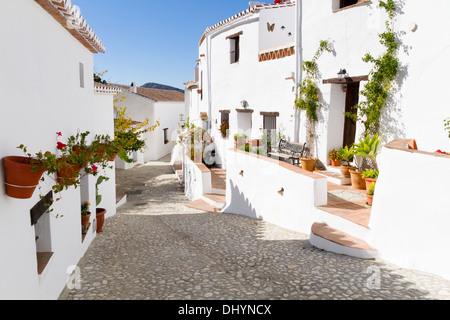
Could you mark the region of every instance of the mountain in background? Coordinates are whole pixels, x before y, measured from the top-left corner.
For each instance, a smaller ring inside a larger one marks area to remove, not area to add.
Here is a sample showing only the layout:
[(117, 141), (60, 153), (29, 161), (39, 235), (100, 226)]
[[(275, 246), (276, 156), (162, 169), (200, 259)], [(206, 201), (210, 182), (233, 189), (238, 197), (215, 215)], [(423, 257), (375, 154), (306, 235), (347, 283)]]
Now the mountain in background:
[(170, 86), (156, 83), (150, 82), (139, 87), (145, 88), (158, 89), (163, 90), (176, 91), (184, 93), (184, 90)]

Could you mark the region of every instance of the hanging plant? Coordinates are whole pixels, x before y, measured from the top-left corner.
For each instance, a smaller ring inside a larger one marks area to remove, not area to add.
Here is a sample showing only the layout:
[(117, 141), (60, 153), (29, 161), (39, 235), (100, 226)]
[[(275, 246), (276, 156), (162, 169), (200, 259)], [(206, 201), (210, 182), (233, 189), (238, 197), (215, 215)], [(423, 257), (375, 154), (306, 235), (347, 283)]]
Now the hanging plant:
[(313, 152), (313, 147), (315, 136), (315, 125), (318, 120), (318, 111), (322, 106), (319, 100), (319, 95), (320, 91), (318, 85), (319, 71), (317, 61), (324, 51), (331, 52), (328, 40), (323, 40), (319, 42), (319, 47), (311, 61), (304, 61), (302, 67), (306, 74), (301, 84), (298, 84), (299, 90), (299, 94), (296, 99), (295, 106), (299, 109), (305, 111), (307, 120), (306, 124), (307, 136), (307, 144), (310, 152)]
[(365, 84), (364, 88), (361, 92), (361, 95), (365, 96), (366, 100), (361, 102), (354, 107), (358, 111), (357, 114), (349, 112), (345, 114), (356, 122), (360, 118), (366, 118), (363, 122), (364, 128), (363, 137), (372, 136), (376, 134), (380, 128), (380, 121), (381, 113), (386, 104), (386, 101), (393, 90), (393, 85), (399, 69), (399, 60), (397, 57), (398, 45), (395, 34), (393, 31), (393, 20), (396, 9), (395, 0), (379, 1), (379, 7), (384, 8), (388, 14), (389, 19), (385, 23), (386, 29), (383, 33), (379, 34), (380, 42), (386, 49), (384, 53), (380, 57), (376, 58), (369, 53), (364, 56), (362, 60), (367, 63), (371, 63), (374, 65), (369, 74), (369, 81)]

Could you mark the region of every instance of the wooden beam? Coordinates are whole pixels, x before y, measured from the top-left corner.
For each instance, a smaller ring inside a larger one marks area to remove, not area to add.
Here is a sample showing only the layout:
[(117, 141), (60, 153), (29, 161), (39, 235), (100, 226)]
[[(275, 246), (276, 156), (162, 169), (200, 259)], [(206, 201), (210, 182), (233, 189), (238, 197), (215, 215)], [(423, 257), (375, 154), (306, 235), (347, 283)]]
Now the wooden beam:
[(344, 79), (340, 80), (337, 78), (325, 79), (323, 80), (323, 84), (345, 84), (358, 82), (363, 81), (368, 81), (368, 75), (363, 75), (365, 76), (359, 76), (343, 78)]

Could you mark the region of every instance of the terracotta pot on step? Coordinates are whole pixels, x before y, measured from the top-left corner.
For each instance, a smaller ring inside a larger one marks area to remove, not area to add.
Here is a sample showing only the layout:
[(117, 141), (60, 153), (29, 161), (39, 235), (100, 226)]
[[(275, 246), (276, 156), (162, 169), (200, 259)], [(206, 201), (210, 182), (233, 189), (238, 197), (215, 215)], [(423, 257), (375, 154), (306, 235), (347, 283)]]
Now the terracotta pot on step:
[(315, 158), (300, 158), (301, 166), (304, 169), (308, 171), (313, 172), (314, 170), (317, 159)]
[[(31, 198), (38, 184), (41, 177), (45, 171), (37, 166), (30, 163), (30, 158), (15, 156), (11, 156), (3, 158), (3, 163), (5, 170), (5, 176), (6, 192), (9, 197), (20, 199), (27, 199)], [(36, 168), (33, 172), (32, 168)]]
[(96, 208), (96, 214), (97, 224), (97, 228), (96, 232), (99, 233), (103, 232), (104, 218), (106, 211), (106, 209), (102, 208)]
[(372, 206), (373, 199), (373, 195), (367, 195), (367, 204), (370, 206)]
[(365, 178), (366, 191), (367, 190), (368, 190), (372, 182), (376, 183), (377, 179), (371, 178)]
[(91, 214), (89, 211), (87, 215), (83, 215), (81, 216), (82, 220), (82, 226), (85, 226), (89, 224)]
[(362, 173), (364, 172), (350, 170), (351, 180), (351, 184), (354, 189), (359, 189), (364, 190), (366, 189), (365, 180), (366, 179), (362, 178)]
[(335, 160), (331, 159), (331, 162), (332, 166), (339, 166), (340, 164), (340, 160)]
[(341, 172), (344, 176), (349, 177), (350, 177), (350, 170), (354, 170), (356, 168), (355, 166), (351, 166), (341, 165)]

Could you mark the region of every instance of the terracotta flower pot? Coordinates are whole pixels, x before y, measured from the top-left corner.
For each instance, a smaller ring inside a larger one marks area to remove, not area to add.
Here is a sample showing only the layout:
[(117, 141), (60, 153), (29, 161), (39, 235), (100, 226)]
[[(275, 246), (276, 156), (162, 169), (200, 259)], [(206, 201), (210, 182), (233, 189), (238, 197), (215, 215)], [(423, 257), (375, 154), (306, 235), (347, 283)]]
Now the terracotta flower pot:
[(373, 199), (373, 195), (366, 195), (367, 197), (367, 204), (370, 206), (372, 206)]
[(312, 172), (314, 171), (314, 169), (317, 159), (315, 158), (302, 158), (300, 159), (301, 165), (301, 167), (306, 170)]
[(97, 228), (96, 232), (99, 233), (103, 232), (104, 218), (106, 211), (106, 209), (102, 208), (96, 208), (96, 214), (97, 224)]
[[(10, 156), (3, 159), (3, 163), (5, 170), (5, 174), (6, 192), (9, 197), (20, 199), (27, 199), (31, 198), (38, 184), (41, 177), (45, 171), (37, 166), (30, 164), (30, 158), (14, 156)], [(36, 171), (32, 171), (32, 167), (36, 167)]]
[(86, 214), (88, 215), (83, 215), (81, 216), (82, 222), (82, 226), (85, 226), (89, 224), (91, 213)]
[(332, 166), (339, 166), (340, 164), (340, 160), (335, 160), (331, 159), (331, 162)]
[(352, 166), (341, 165), (341, 172), (344, 176), (349, 177), (350, 177), (350, 170), (356, 169), (354, 168), (356, 167)]
[(376, 183), (377, 179), (371, 178), (365, 178), (366, 191), (367, 190), (368, 190), (372, 182)]
[(73, 185), (77, 178), (82, 167), (81, 165), (75, 165), (62, 162), (57, 160), (60, 165), (61, 163), (61, 167), (59, 171), (58, 169), (57, 176), (58, 180), (68, 184), (69, 185)]
[(364, 172), (350, 170), (351, 180), (351, 184), (354, 189), (359, 189), (364, 190), (366, 189), (365, 180), (366, 179), (362, 178), (362, 173)]

